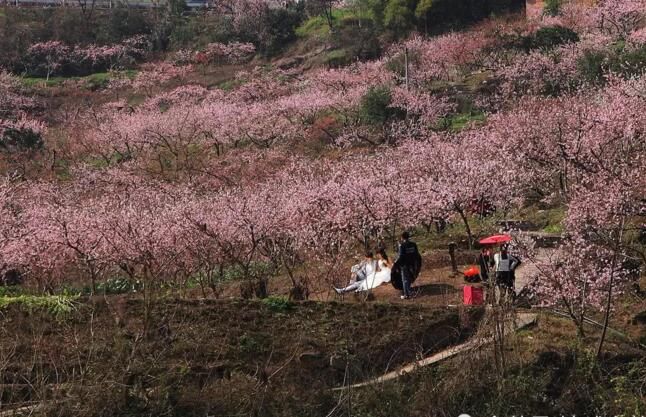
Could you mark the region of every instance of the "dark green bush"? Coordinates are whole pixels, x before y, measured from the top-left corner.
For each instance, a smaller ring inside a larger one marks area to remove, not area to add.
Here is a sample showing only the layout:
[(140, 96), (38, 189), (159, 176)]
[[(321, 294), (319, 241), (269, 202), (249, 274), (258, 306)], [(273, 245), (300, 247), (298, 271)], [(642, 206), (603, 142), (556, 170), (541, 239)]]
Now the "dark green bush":
[(611, 64), (611, 69), (613, 72), (621, 74), (628, 77), (642, 73), (646, 67), (646, 46), (636, 49), (627, 51), (620, 54), (616, 57)]
[(557, 46), (570, 43), (574, 43), (579, 41), (579, 37), (577, 33), (570, 29), (562, 26), (553, 26), (549, 27), (544, 27), (540, 29), (532, 36), (528, 37), (528, 40), (530, 49), (551, 49)]
[(294, 305), (289, 299), (284, 297), (271, 296), (262, 300), (262, 303), (266, 305), (272, 312), (284, 313), (289, 311), (293, 309)]
[(96, 288), (98, 293), (113, 294), (124, 294), (128, 293), (135, 292), (142, 289), (142, 284), (138, 281), (133, 281), (129, 279), (117, 277), (118, 278), (111, 278), (105, 281), (97, 284)]
[(32, 130), (27, 128), (23, 129), (17, 129), (11, 128), (5, 130), (3, 135), (0, 139), (0, 151), (10, 153), (30, 151), (36, 151), (40, 150), (44, 147), (44, 143), (41, 134)]
[(267, 56), (271, 56), (275, 55), (296, 39), (296, 35), (295, 30), (302, 22), (304, 18), (304, 13), (299, 9), (283, 9), (285, 8), (275, 9), (271, 8), (266, 15), (263, 24), (266, 29), (266, 34), (257, 46), (260, 52)]
[(520, 11), (524, 6), (524, 0), (421, 0), (358, 0), (359, 9), (368, 11), (375, 25), (382, 35), (392, 38), (398, 38), (406, 34), (410, 30), (416, 28), (420, 31), (429, 34), (438, 34), (448, 30), (454, 30), (462, 28), (467, 25), (481, 20), (491, 15), (513, 11)]
[(239, 281), (247, 279), (253, 279), (263, 277), (267, 277), (273, 275), (274, 270), (271, 264), (263, 262), (252, 262), (246, 271), (239, 265), (233, 265), (225, 269), (224, 272), (223, 282)]
[(526, 36), (515, 34), (500, 34), (498, 39), (502, 48), (507, 49), (513, 49), (522, 50), (528, 53), (533, 50), (539, 49), (547, 51), (559, 46), (570, 43), (575, 43), (580, 40), (578, 34), (569, 28), (557, 25), (557, 26), (544, 27), (538, 30), (533, 34)]
[(392, 99), (390, 88), (383, 86), (379, 87), (371, 87), (366, 94), (362, 97), (360, 107), (360, 116), (363, 121), (368, 124), (377, 125), (385, 123), (390, 118), (393, 113), (393, 109), (390, 106)]
[(601, 83), (603, 81), (609, 62), (609, 57), (607, 53), (599, 51), (586, 51), (582, 57), (577, 62), (577, 70), (582, 79), (593, 84)]
[(34, 43), (52, 40), (57, 40), (69, 45), (106, 44), (118, 43), (125, 39), (138, 35), (149, 35), (154, 25), (154, 12), (150, 10), (124, 7), (117, 7), (109, 10), (97, 9), (90, 13), (83, 13), (81, 9), (77, 7), (59, 8), (4, 8), (0, 18), (0, 66), (18, 73), (25, 69), (21, 66), (20, 61), (28, 47)]
[(371, 19), (349, 18), (345, 18), (340, 22), (339, 26), (333, 33), (332, 38), (334, 45), (345, 52), (345, 56), (348, 61), (376, 59), (380, 54), (381, 50), (377, 29)]
[(586, 81), (595, 84), (602, 84), (605, 80), (605, 76), (611, 73), (627, 77), (640, 74), (646, 66), (646, 47), (635, 49), (626, 50), (624, 45), (618, 45), (614, 51), (588, 51), (577, 61), (577, 67), (580, 77)]
[(408, 1), (404, 0), (388, 0), (384, 12), (384, 26), (391, 31), (392, 31), (396, 38), (405, 36), (415, 23), (415, 19), (414, 12), (415, 8), (411, 8)]
[(175, 49), (197, 49), (213, 42), (228, 43), (236, 41), (253, 43), (261, 54), (267, 57), (276, 55), (296, 39), (296, 28), (303, 22), (304, 14), (302, 7), (294, 7), (286, 8), (271, 8), (259, 18), (244, 15), (235, 27), (230, 18), (226, 16), (206, 12), (193, 15), (188, 18), (183, 18), (180, 23), (173, 28), (169, 36), (171, 47)]
[(97, 42), (103, 44), (117, 43), (124, 39), (133, 37), (140, 34), (149, 34), (152, 30), (152, 20), (148, 12), (138, 9), (130, 8), (123, 6), (118, 6), (111, 11), (107, 16), (104, 21), (99, 24), (96, 31)]
[(325, 64), (330, 68), (338, 68), (351, 64), (352, 60), (350, 56), (345, 49), (336, 49), (329, 52), (325, 57)]
[(545, 0), (544, 8), (543, 11), (545, 15), (551, 16), (553, 17), (559, 15), (561, 11), (563, 3), (563, 0)]
[(238, 37), (234, 32), (234, 27), (230, 19), (223, 16), (205, 12), (199, 12), (186, 19), (183, 19), (179, 25), (174, 28), (170, 38), (172, 48), (176, 50), (183, 49), (198, 49), (202, 48), (208, 44), (216, 42), (225, 43)]

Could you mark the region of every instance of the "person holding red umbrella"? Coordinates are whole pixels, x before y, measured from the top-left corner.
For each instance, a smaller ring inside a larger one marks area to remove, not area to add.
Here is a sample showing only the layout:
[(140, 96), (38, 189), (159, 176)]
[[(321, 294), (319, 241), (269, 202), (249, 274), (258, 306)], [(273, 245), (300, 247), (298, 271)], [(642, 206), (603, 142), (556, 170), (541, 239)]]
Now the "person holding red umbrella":
[[(494, 257), (492, 253), (491, 246), (499, 244), (503, 244), (511, 241), (511, 236), (504, 234), (498, 234), (481, 239), (479, 243), (484, 246), (477, 258), (480, 269), (480, 274), (484, 282), (487, 282), (487, 287), (495, 289), (494, 284), (498, 285), (498, 271), (495, 269), (496, 265)], [(493, 282), (488, 282), (490, 275), (493, 275)], [(489, 290), (487, 290), (488, 294)]]

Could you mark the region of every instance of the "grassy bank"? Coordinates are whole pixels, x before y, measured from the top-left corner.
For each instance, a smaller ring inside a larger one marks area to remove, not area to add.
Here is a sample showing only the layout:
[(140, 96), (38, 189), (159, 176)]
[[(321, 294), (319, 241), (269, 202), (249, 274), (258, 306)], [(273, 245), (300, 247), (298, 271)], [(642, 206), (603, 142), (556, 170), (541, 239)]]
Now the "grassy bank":
[(4, 405), (13, 406), (29, 402), (44, 403), (43, 416), (56, 409), (58, 415), (91, 416), (162, 415), (193, 416), (216, 415), (326, 415), (339, 398), (328, 389), (341, 385), (349, 378), (356, 381), (379, 375), (386, 370), (439, 350), (469, 336), (480, 314), (477, 310), (463, 316), (458, 312), (421, 307), (383, 304), (315, 303), (292, 303), (281, 298), (270, 298), (263, 301), (163, 301), (146, 310), (142, 301), (123, 297), (80, 301), (63, 321), (46, 309), (26, 308), (15, 302), (2, 309), (2, 346), (0, 353), (1, 394)]

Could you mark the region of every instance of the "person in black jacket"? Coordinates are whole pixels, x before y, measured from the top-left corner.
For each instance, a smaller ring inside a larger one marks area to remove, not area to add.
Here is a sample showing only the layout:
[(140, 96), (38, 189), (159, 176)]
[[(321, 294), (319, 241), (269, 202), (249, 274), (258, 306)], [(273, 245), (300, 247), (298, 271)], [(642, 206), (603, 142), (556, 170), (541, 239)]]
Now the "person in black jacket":
[(416, 243), (410, 240), (410, 234), (407, 232), (402, 233), (399, 248), (399, 254), (397, 262), (401, 266), (402, 289), (402, 299), (408, 299), (411, 295), (411, 284), (414, 278), (414, 275), (418, 273), (418, 270), (421, 256), (420, 255)]
[(490, 265), (489, 265), (492, 260), (492, 256), (490, 251), (488, 247), (483, 247), (480, 253), (477, 257), (476, 260), (479, 266), (480, 278), (482, 282), (488, 282), (490, 269)]

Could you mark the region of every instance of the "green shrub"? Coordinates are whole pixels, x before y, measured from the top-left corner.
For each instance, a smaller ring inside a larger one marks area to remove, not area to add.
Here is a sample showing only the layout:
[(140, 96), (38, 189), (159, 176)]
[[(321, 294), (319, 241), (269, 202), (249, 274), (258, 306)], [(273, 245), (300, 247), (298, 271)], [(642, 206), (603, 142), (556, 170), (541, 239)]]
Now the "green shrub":
[(0, 286), (0, 297), (14, 297), (22, 294), (23, 292), (23, 288), (19, 286)]
[(271, 276), (274, 272), (274, 268), (270, 263), (262, 262), (252, 262), (246, 272), (243, 267), (239, 265), (233, 265), (224, 269), (222, 282), (227, 282), (240, 281), (248, 279), (254, 279)]
[(348, 65), (352, 62), (351, 58), (345, 49), (337, 49), (331, 51), (326, 55), (325, 59), (325, 63), (328, 67), (333, 68), (337, 68)]
[(28, 128), (18, 129), (11, 128), (5, 130), (3, 135), (0, 139), (0, 151), (9, 153), (41, 150), (44, 146), (44, 142), (40, 133), (34, 131)]
[(415, 10), (415, 16), (418, 18), (425, 18), (432, 9), (434, 2), (434, 0), (420, 0), (417, 4)]
[(384, 86), (379, 87), (371, 87), (366, 94), (362, 97), (360, 107), (360, 118), (368, 124), (377, 125), (385, 123), (390, 117), (393, 111), (390, 107), (392, 100), (391, 92), (389, 88)]
[(554, 225), (549, 225), (542, 229), (546, 233), (561, 234), (563, 231), (563, 226), (559, 224), (552, 224)]
[(577, 70), (581, 78), (586, 81), (595, 84), (603, 82), (605, 73), (609, 63), (610, 58), (606, 52), (598, 51), (586, 51), (582, 57), (577, 62)]
[(377, 30), (373, 22), (369, 19), (363, 19), (352, 17), (348, 17), (343, 19), (339, 22), (338, 27), (334, 32), (332, 38), (333, 43), (336, 47), (345, 52), (344, 57), (347, 63), (357, 60), (364, 60), (375, 59), (379, 57), (381, 50)]
[[(95, 284), (96, 294), (115, 295), (132, 293), (139, 291), (143, 288), (142, 283), (138, 280), (133, 280), (123, 277), (113, 277)], [(87, 285), (83, 287), (62, 286), (62, 295), (89, 295), (93, 293), (91, 286)]]
[(11, 305), (15, 304), (25, 308), (29, 311), (38, 310), (44, 310), (58, 318), (62, 318), (73, 312), (76, 308), (76, 296), (63, 295), (45, 296), (19, 295), (18, 296), (8, 297), (0, 297), (0, 308), (5, 308)]
[(552, 26), (550, 27), (544, 27), (538, 30), (534, 35), (529, 37), (530, 49), (551, 49), (557, 46), (570, 43), (574, 43), (579, 41), (579, 37), (577, 33), (570, 29), (562, 26)]
[[(307, 38), (328, 38), (331, 34), (330, 27), (326, 18), (320, 14), (316, 16), (313, 16), (304, 21), (295, 31), (298, 37)], [(332, 10), (332, 19), (335, 28), (338, 27), (339, 23), (349, 18), (361, 18), (355, 12), (354, 10), (341, 8), (340, 10), (336, 8)]]
[(301, 25), (295, 29), (296, 36), (303, 38), (307, 38), (314, 37), (323, 38), (327, 37), (330, 33), (329, 26), (326, 21), (322, 16), (316, 16), (308, 19)]
[(266, 56), (271, 56), (275, 55), (296, 39), (296, 29), (301, 23), (304, 17), (302, 11), (295, 9), (287, 9), (281, 8), (277, 9), (271, 8), (265, 16), (265, 21), (261, 23), (266, 29), (266, 33), (259, 45), (259, 51)]
[(44, 77), (38, 77), (22, 77), (21, 82), (24, 86), (30, 88), (61, 87), (66, 80), (73, 80), (77, 77), (50, 77), (48, 80)]
[(554, 16), (552, 17), (559, 15), (561, 11), (563, 3), (563, 0), (545, 0), (545, 2), (543, 12), (544, 14), (550, 16)]
[(474, 123), (478, 123), (482, 124), (486, 119), (486, 115), (479, 111), (473, 111), (469, 112), (461, 113), (446, 117), (440, 120), (437, 127), (441, 130), (448, 130), (456, 132), (463, 130), (469, 126)]
[(117, 43), (124, 39), (132, 37), (140, 34), (151, 33), (153, 22), (148, 11), (130, 7), (120, 4), (109, 12), (107, 16), (99, 21), (96, 30), (98, 43)]
[(97, 73), (90, 75), (85, 78), (85, 86), (90, 90), (94, 91), (106, 88), (109, 84), (110, 80), (110, 74), (105, 72), (101, 73)]
[(627, 51), (620, 54), (613, 61), (611, 65), (611, 70), (616, 73), (622, 74), (628, 77), (642, 73), (646, 67), (646, 46), (636, 49)]
[(610, 73), (617, 74), (628, 77), (641, 74), (646, 66), (646, 47), (634, 49), (627, 49), (623, 43), (617, 43), (614, 48), (608, 51), (586, 51), (582, 57), (577, 61), (577, 69), (580, 77), (586, 81), (595, 84), (601, 84), (605, 82), (605, 76)]
[(646, 379), (646, 361), (642, 360), (630, 363), (627, 367), (627, 372), (611, 379), (614, 401), (618, 408), (625, 411), (627, 415), (643, 416), (646, 412), (646, 403), (644, 402), (643, 383)]
[(141, 290), (142, 286), (139, 281), (134, 281), (134, 282), (129, 279), (120, 277), (111, 278), (103, 282), (98, 283), (96, 287), (98, 293), (112, 294), (124, 294), (134, 292)]
[(254, 333), (249, 334), (245, 333), (239, 337), (238, 342), (239, 349), (241, 353), (247, 354), (251, 354), (255, 355), (264, 353), (267, 350), (269, 339), (262, 334)]
[(234, 27), (231, 21), (222, 16), (204, 13), (194, 14), (191, 18), (181, 20), (179, 24), (174, 28), (170, 38), (172, 48), (176, 50), (181, 49), (198, 49), (203, 47), (210, 43), (217, 42), (225, 43), (235, 38)]
[(388, 0), (384, 13), (384, 26), (393, 32), (397, 38), (405, 36), (415, 23), (413, 10), (409, 6), (407, 0)]
[(288, 298), (282, 297), (270, 296), (270, 297), (263, 299), (262, 302), (264, 304), (273, 312), (285, 312), (289, 311), (293, 309), (294, 305)]

